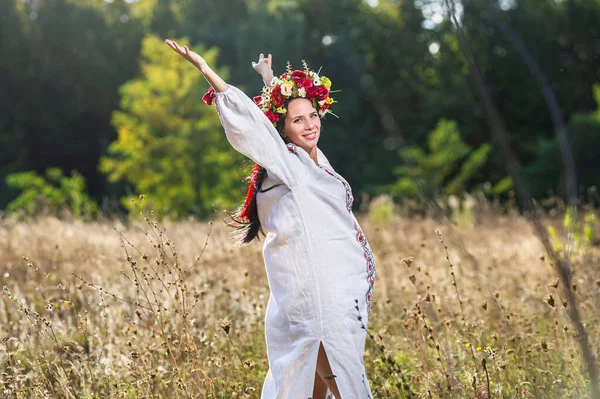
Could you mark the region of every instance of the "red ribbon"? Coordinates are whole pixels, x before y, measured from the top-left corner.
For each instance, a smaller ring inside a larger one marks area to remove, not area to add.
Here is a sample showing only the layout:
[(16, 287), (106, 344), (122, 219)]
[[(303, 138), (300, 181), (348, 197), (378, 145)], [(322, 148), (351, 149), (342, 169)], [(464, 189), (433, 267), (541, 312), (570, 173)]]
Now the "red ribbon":
[(250, 180), (246, 198), (241, 210), (240, 215), (241, 218), (250, 219), (249, 210), (250, 212), (249, 206), (253, 197), (258, 177), (258, 173), (260, 169), (260, 164), (255, 164)]
[(215, 93), (215, 91), (213, 87), (210, 87), (207, 93), (203, 96), (202, 100), (208, 105), (210, 106), (213, 105), (214, 100), (216, 96)]

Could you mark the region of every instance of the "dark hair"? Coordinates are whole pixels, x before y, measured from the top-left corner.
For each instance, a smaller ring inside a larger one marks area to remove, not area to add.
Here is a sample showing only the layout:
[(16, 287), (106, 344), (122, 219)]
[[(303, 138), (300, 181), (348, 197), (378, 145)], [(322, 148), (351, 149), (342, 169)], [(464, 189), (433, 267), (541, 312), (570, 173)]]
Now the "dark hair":
[[(244, 245), (249, 243), (261, 234), (264, 236), (265, 234), (258, 216), (257, 201), (257, 194), (265, 192), (281, 185), (277, 184), (263, 190), (262, 185), (268, 174), (267, 170), (263, 167), (259, 166), (257, 172), (254, 189), (246, 210), (247, 218), (241, 215), (244, 210), (243, 205), (230, 214), (232, 221), (229, 225), (235, 228), (234, 241), (239, 245)], [(286, 115), (277, 123), (277, 130), (284, 141), (282, 134)], [(245, 179), (252, 185), (252, 173)]]

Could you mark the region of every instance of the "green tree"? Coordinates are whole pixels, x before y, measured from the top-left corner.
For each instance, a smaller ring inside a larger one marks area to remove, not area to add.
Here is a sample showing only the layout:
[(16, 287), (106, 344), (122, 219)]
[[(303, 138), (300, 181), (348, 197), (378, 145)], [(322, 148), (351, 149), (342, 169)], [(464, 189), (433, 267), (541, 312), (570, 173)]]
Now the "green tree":
[[(595, 186), (600, 188), (600, 176), (597, 172), (600, 168), (600, 162), (597, 155), (600, 144), (600, 83), (593, 87), (593, 91), (598, 107), (596, 111), (574, 113), (567, 127), (568, 132), (570, 136), (578, 178), (579, 186), (586, 188)], [(530, 149), (535, 156), (535, 160), (524, 169), (531, 183), (533, 195), (537, 197), (548, 196), (549, 191), (553, 194), (562, 194), (565, 190), (565, 182), (563, 169), (557, 142), (553, 139), (546, 139), (538, 138), (536, 145)]]
[(406, 197), (418, 198), (423, 196), (427, 199), (433, 199), (441, 192), (448, 194), (459, 194), (467, 190), (469, 181), (481, 168), (485, 164), (492, 146), (484, 144), (475, 150), (465, 144), (457, 127), (456, 121), (441, 120), (429, 136), (427, 150), (414, 146), (403, 148), (399, 152), (403, 165), (396, 168), (396, 172), (399, 178), (391, 187), (392, 193), (399, 198)]
[(48, 168), (42, 176), (33, 171), (15, 173), (7, 176), (6, 181), (9, 186), (21, 191), (18, 197), (8, 204), (8, 212), (22, 212), (30, 216), (37, 215), (42, 213), (57, 214), (64, 210), (69, 210), (74, 217), (89, 216), (95, 216), (98, 209), (96, 203), (86, 192), (86, 186), (84, 177), (74, 171), (71, 177), (65, 176), (59, 168)]
[[(39, 0), (33, 1), (3, 0), (0, 6), (0, 30), (3, 39), (0, 45), (0, 166), (0, 181), (4, 181), (6, 175), (19, 171), (33, 170), (40, 174), (49, 167), (58, 167), (64, 170), (78, 170), (86, 179), (90, 193), (98, 198), (106, 193), (105, 178), (97, 169), (98, 160), (110, 141), (114, 139), (115, 133), (110, 124), (110, 112), (118, 106), (118, 87), (136, 74), (141, 34), (141, 26), (125, 14), (125, 0), (116, 0), (111, 3), (79, 0)], [(7, 196), (0, 185), (0, 207), (6, 205), (17, 194), (11, 191)], [(105, 5), (96, 7), (92, 3)]]
[[(146, 194), (151, 207), (162, 215), (176, 218), (191, 214), (206, 216), (215, 208), (232, 207), (242, 198), (243, 192), (238, 166), (242, 158), (228, 143), (214, 108), (208, 106), (201, 100), (208, 87), (201, 73), (175, 55), (158, 37), (150, 35), (142, 41), (141, 76), (124, 84), (121, 89), (121, 110), (113, 112), (112, 122), (118, 133), (118, 139), (109, 146), (109, 155), (101, 159), (100, 169), (108, 175), (110, 181), (125, 181), (131, 184), (135, 193)], [(217, 49), (206, 50), (200, 46), (196, 49), (212, 66), (216, 65)], [(226, 70), (219, 70), (220, 76), (227, 76)], [(123, 202), (125, 206), (131, 206), (126, 197)], [(178, 39), (179, 42), (187, 44), (187, 39)]]

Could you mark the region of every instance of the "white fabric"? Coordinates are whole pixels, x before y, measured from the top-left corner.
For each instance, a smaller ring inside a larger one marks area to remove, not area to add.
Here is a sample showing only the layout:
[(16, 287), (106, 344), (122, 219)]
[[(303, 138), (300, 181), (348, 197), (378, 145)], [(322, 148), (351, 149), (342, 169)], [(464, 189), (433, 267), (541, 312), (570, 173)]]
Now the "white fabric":
[(217, 93), (215, 103), (228, 139), (234, 148), (267, 169), (268, 177), (263, 184), (263, 189), (279, 184), (276, 188), (256, 194), (259, 218), (267, 235), (264, 242), (263, 254), (271, 293), (268, 304), (265, 323), (268, 357), (270, 369), (263, 385), (262, 399), (306, 399), (312, 396), (319, 345), (322, 342), (343, 399), (372, 397), (362, 361), (375, 266), (370, 248), (351, 210), (352, 196), (348, 183), (335, 172), (321, 151), (318, 152), (318, 167), (305, 151), (291, 144), (285, 144), (272, 124), (255, 104), (237, 88), (230, 86), (225, 92)]

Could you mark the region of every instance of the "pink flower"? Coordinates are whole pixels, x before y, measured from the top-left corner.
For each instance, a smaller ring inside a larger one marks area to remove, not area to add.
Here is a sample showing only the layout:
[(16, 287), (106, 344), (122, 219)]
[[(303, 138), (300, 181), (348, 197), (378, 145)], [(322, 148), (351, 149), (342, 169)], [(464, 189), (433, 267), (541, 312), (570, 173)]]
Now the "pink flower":
[(303, 87), (306, 89), (313, 87), (313, 83), (310, 78), (305, 78), (298, 81), (297, 80), (297, 84), (299, 87)]

